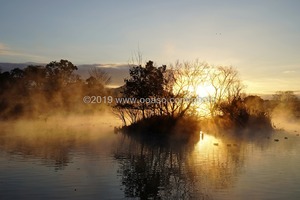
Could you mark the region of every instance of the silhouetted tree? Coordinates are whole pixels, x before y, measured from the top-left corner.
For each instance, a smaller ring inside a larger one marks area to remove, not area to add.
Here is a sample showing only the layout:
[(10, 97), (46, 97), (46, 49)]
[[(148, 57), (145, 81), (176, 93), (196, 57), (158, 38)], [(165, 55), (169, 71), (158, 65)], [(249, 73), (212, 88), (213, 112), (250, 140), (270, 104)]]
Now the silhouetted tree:
[(89, 92), (92, 95), (103, 95), (106, 93), (105, 89), (108, 83), (109, 84), (111, 81), (111, 77), (109, 74), (102, 70), (98, 68), (94, 67), (89, 70), (89, 75), (91, 76), (87, 79), (86, 80)]
[(202, 63), (197, 60), (194, 62), (183, 62), (185, 63), (176, 62), (174, 66), (172, 64), (170, 70), (166, 74), (166, 81), (165, 92), (164, 96), (170, 100), (165, 103), (163, 108), (165, 113), (173, 117), (182, 117), (186, 115), (196, 116), (200, 113), (196, 110), (201, 106), (201, 101), (197, 101), (198, 95), (198, 87), (204, 84), (210, 71), (210, 68), (207, 63)]
[(214, 92), (209, 93), (209, 107), (210, 113), (212, 117), (222, 114), (225, 114), (221, 112), (226, 112), (227, 109), (223, 110), (220, 106), (224, 107), (225, 104), (232, 106), (241, 98), (241, 93), (244, 88), (244, 85), (243, 85), (238, 77), (238, 71), (231, 67), (225, 67), (221, 66), (219, 67), (213, 68), (213, 69), (209, 75), (209, 82), (212, 86), (214, 90), (212, 91)]
[(69, 61), (67, 60), (61, 60), (59, 61), (61, 62), (53, 61), (46, 65), (46, 74), (48, 81), (48, 86), (50, 90), (55, 90), (60, 89), (70, 83), (74, 80), (72, 75), (74, 71), (78, 69), (78, 68)]
[[(24, 114), (33, 117), (49, 112), (60, 111), (74, 111), (82, 107), (82, 97), (88, 93), (91, 88), (87, 88), (79, 76), (73, 72), (78, 68), (67, 60), (61, 60), (58, 62), (54, 61), (44, 66), (38, 66), (30, 65), (23, 69), (16, 68), (8, 72), (0, 73), (0, 118), (18, 117)], [(105, 75), (93, 69), (93, 73), (97, 79), (98, 82), (102, 84), (107, 83), (108, 79), (104, 80)], [(87, 105), (84, 109), (90, 108)], [(103, 85), (100, 86), (103, 90)], [(85, 92), (83, 95), (83, 88)]]
[(300, 116), (300, 102), (298, 98), (293, 91), (277, 91), (273, 96), (271, 107), (271, 108), (274, 112), (275, 110), (277, 114), (288, 114), (289, 112), (289, 117), (293, 117)]
[(2, 72), (4, 73), (0, 73), (0, 94), (4, 93), (5, 91), (6, 90), (10, 88), (12, 84), (12, 78), (9, 72)]
[[(123, 95), (126, 98), (134, 98), (138, 100), (130, 105), (125, 106), (132, 111), (135, 110), (137, 111), (137, 116), (140, 112), (143, 119), (149, 116), (151, 116), (157, 107), (156, 103), (147, 102), (142, 100), (158, 98), (163, 96), (164, 90), (164, 82), (165, 84), (164, 74), (166, 71), (166, 66), (164, 65), (160, 67), (155, 67), (152, 61), (148, 61), (144, 67), (140, 65), (134, 66), (130, 69), (130, 78), (125, 80), (125, 85)], [(121, 106), (120, 104), (116, 106)]]
[(40, 89), (44, 89), (44, 86), (47, 81), (46, 78), (46, 70), (44, 66), (34, 66), (30, 65), (24, 69), (24, 80), (27, 87), (32, 88)]
[(239, 99), (234, 99), (229, 103), (225, 101), (220, 103), (219, 107), (218, 105), (218, 110), (222, 112), (222, 116), (227, 119), (231, 121), (233, 123), (234, 127), (236, 126), (240, 127), (244, 127), (246, 126), (250, 116), (245, 107), (244, 103), (241, 98), (237, 98)]
[(25, 73), (24, 72), (23, 70), (18, 68), (13, 68), (15, 69), (11, 70), (10, 74), (12, 77), (12, 78), (16, 79), (20, 79), (24, 78)]
[(251, 115), (258, 115), (260, 113), (266, 112), (266, 109), (264, 101), (261, 97), (253, 95), (251, 95), (246, 97), (245, 96), (244, 101), (247, 112)]
[(277, 91), (276, 94), (273, 95), (273, 100), (279, 102), (294, 102), (298, 100), (297, 96), (295, 95), (293, 91)]

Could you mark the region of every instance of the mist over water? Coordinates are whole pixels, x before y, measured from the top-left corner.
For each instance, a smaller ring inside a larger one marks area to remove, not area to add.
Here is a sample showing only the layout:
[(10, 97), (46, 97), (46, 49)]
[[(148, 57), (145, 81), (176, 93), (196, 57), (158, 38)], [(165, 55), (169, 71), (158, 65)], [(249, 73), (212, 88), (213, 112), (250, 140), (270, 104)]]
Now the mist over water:
[(300, 132), (300, 118), (295, 116), (289, 109), (281, 109), (277, 108), (279, 109), (275, 109), (272, 114), (272, 121), (274, 125), (275, 125), (277, 129), (283, 129), (290, 132)]
[(12, 122), (7, 121), (1, 124), (1, 129), (2, 129), (0, 137), (1, 144), (0, 149), (6, 152), (32, 157), (37, 157), (52, 165), (57, 165), (57, 167), (63, 167), (70, 162), (72, 155), (72, 151), (78, 148), (94, 149), (100, 152), (106, 152), (112, 144), (111, 143), (112, 133), (113, 127), (118, 125), (118, 120), (112, 115), (104, 113), (100, 116), (94, 115), (78, 116), (79, 115), (68, 116), (58, 115), (47, 118), (48, 119), (28, 120), (25, 119)]

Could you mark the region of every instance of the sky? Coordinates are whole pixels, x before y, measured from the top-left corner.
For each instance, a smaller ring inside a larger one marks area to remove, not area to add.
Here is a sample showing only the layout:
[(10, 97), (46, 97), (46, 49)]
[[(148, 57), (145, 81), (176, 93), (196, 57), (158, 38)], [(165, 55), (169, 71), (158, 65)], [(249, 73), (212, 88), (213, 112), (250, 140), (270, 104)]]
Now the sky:
[(247, 86), (246, 91), (250, 93), (273, 93), (279, 90), (287, 90), (300, 91), (300, 1), (284, 0), (280, 1), (274, 0), (231, 1), (197, 0), (154, 0), (150, 1), (142, 0), (112, 0), (108, 1), (100, 0), (54, 0), (50, 1), (42, 0), (0, 0), (0, 62), (37, 62), (48, 63), (55, 60), (66, 59), (75, 64), (116, 63), (122, 64), (127, 63), (139, 50), (142, 54), (144, 61), (153, 60), (157, 65), (173, 63), (177, 61), (192, 61), (196, 59), (207, 62), (212, 65), (232, 66), (238, 70), (241, 78)]

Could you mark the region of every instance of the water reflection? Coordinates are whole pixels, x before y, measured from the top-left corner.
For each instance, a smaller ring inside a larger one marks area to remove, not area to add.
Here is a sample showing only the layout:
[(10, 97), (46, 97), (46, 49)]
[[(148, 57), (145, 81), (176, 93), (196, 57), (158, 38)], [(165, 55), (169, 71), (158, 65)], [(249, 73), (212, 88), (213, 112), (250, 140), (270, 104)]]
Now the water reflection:
[(23, 157), (28, 159), (33, 158), (42, 158), (43, 165), (54, 165), (56, 169), (63, 169), (70, 161), (70, 155), (69, 157), (70, 150), (74, 145), (74, 137), (70, 136), (52, 135), (48, 135), (42, 134), (44, 135), (38, 135), (27, 137), (21, 135), (15, 136), (17, 135), (2, 135), (0, 138), (0, 146), (1, 150), (13, 155), (22, 155)]
[(138, 197), (142, 199), (160, 198), (183, 199), (190, 197), (191, 193), (194, 188), (193, 174), (192, 174), (187, 171), (188, 165), (188, 157), (185, 157), (194, 149), (193, 145), (176, 143), (178, 144), (169, 143), (165, 145), (153, 138), (146, 140), (130, 136), (123, 134), (122, 140), (118, 146), (115, 155), (116, 159), (118, 159), (120, 163), (119, 173), (122, 177), (122, 184), (124, 187), (124, 192), (126, 197)]
[[(140, 135), (122, 133), (122, 138), (115, 152), (115, 158), (120, 162), (120, 168), (118, 172), (122, 178), (122, 183), (126, 197), (146, 199), (212, 199), (214, 191), (219, 190), (219, 191), (226, 190), (234, 185), (237, 177), (242, 171), (245, 161), (246, 154), (245, 149), (246, 144), (241, 138), (222, 136), (223, 135), (214, 136), (200, 131), (198, 139), (181, 143), (177, 141), (166, 141), (162, 142), (159, 138), (152, 137), (148, 135), (144, 136)], [(255, 145), (256, 140), (252, 140), (253, 144)]]
[(57, 118), (46, 121), (41, 120), (31, 121), (23, 121), (17, 122), (8, 126), (4, 127), (0, 135), (0, 152), (5, 152), (16, 158), (15, 155), (19, 155), (19, 159), (29, 160), (38, 158), (41, 165), (52, 166), (57, 170), (65, 169), (72, 160), (74, 156), (78, 156), (83, 150), (85, 154), (97, 155), (98, 154), (108, 154), (108, 147), (112, 142), (112, 124), (104, 124), (107, 122), (102, 122), (93, 118), (86, 119), (90, 121), (83, 123), (74, 118), (66, 119)]

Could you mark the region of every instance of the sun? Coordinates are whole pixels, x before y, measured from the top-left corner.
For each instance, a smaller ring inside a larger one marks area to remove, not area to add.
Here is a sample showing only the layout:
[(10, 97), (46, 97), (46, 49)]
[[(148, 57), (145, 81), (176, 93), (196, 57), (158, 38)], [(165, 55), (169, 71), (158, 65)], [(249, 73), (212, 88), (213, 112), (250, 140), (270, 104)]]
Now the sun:
[[(213, 86), (213, 85), (206, 81), (202, 80), (201, 81), (201, 77), (195, 77), (195, 81), (193, 80), (189, 80), (192, 78), (188, 77), (179, 77), (181, 78), (179, 82), (183, 84), (178, 84), (174, 86), (173, 87), (173, 92), (175, 92), (175, 94), (180, 93), (185, 94), (184, 98), (191, 98), (191, 99), (193, 103), (191, 106), (196, 112), (194, 114), (199, 117), (209, 117), (211, 114), (212, 99), (214, 99), (215, 94), (216, 90)], [(192, 82), (189, 84), (187, 83)]]
[(199, 116), (206, 117), (210, 116), (210, 109), (209, 109), (211, 104), (210, 100), (211, 98), (209, 97), (213, 97), (214, 93), (215, 93), (215, 89), (212, 85), (206, 84), (200, 84), (202, 85), (198, 85), (195, 89), (196, 94), (199, 99), (199, 103), (195, 106), (197, 106), (197, 109), (196, 109), (199, 115)]
[(202, 85), (198, 85), (196, 88), (196, 92), (197, 96), (201, 98), (205, 97), (209, 97), (209, 96), (213, 95), (214, 91), (214, 87), (212, 85), (206, 84), (200, 84)]

